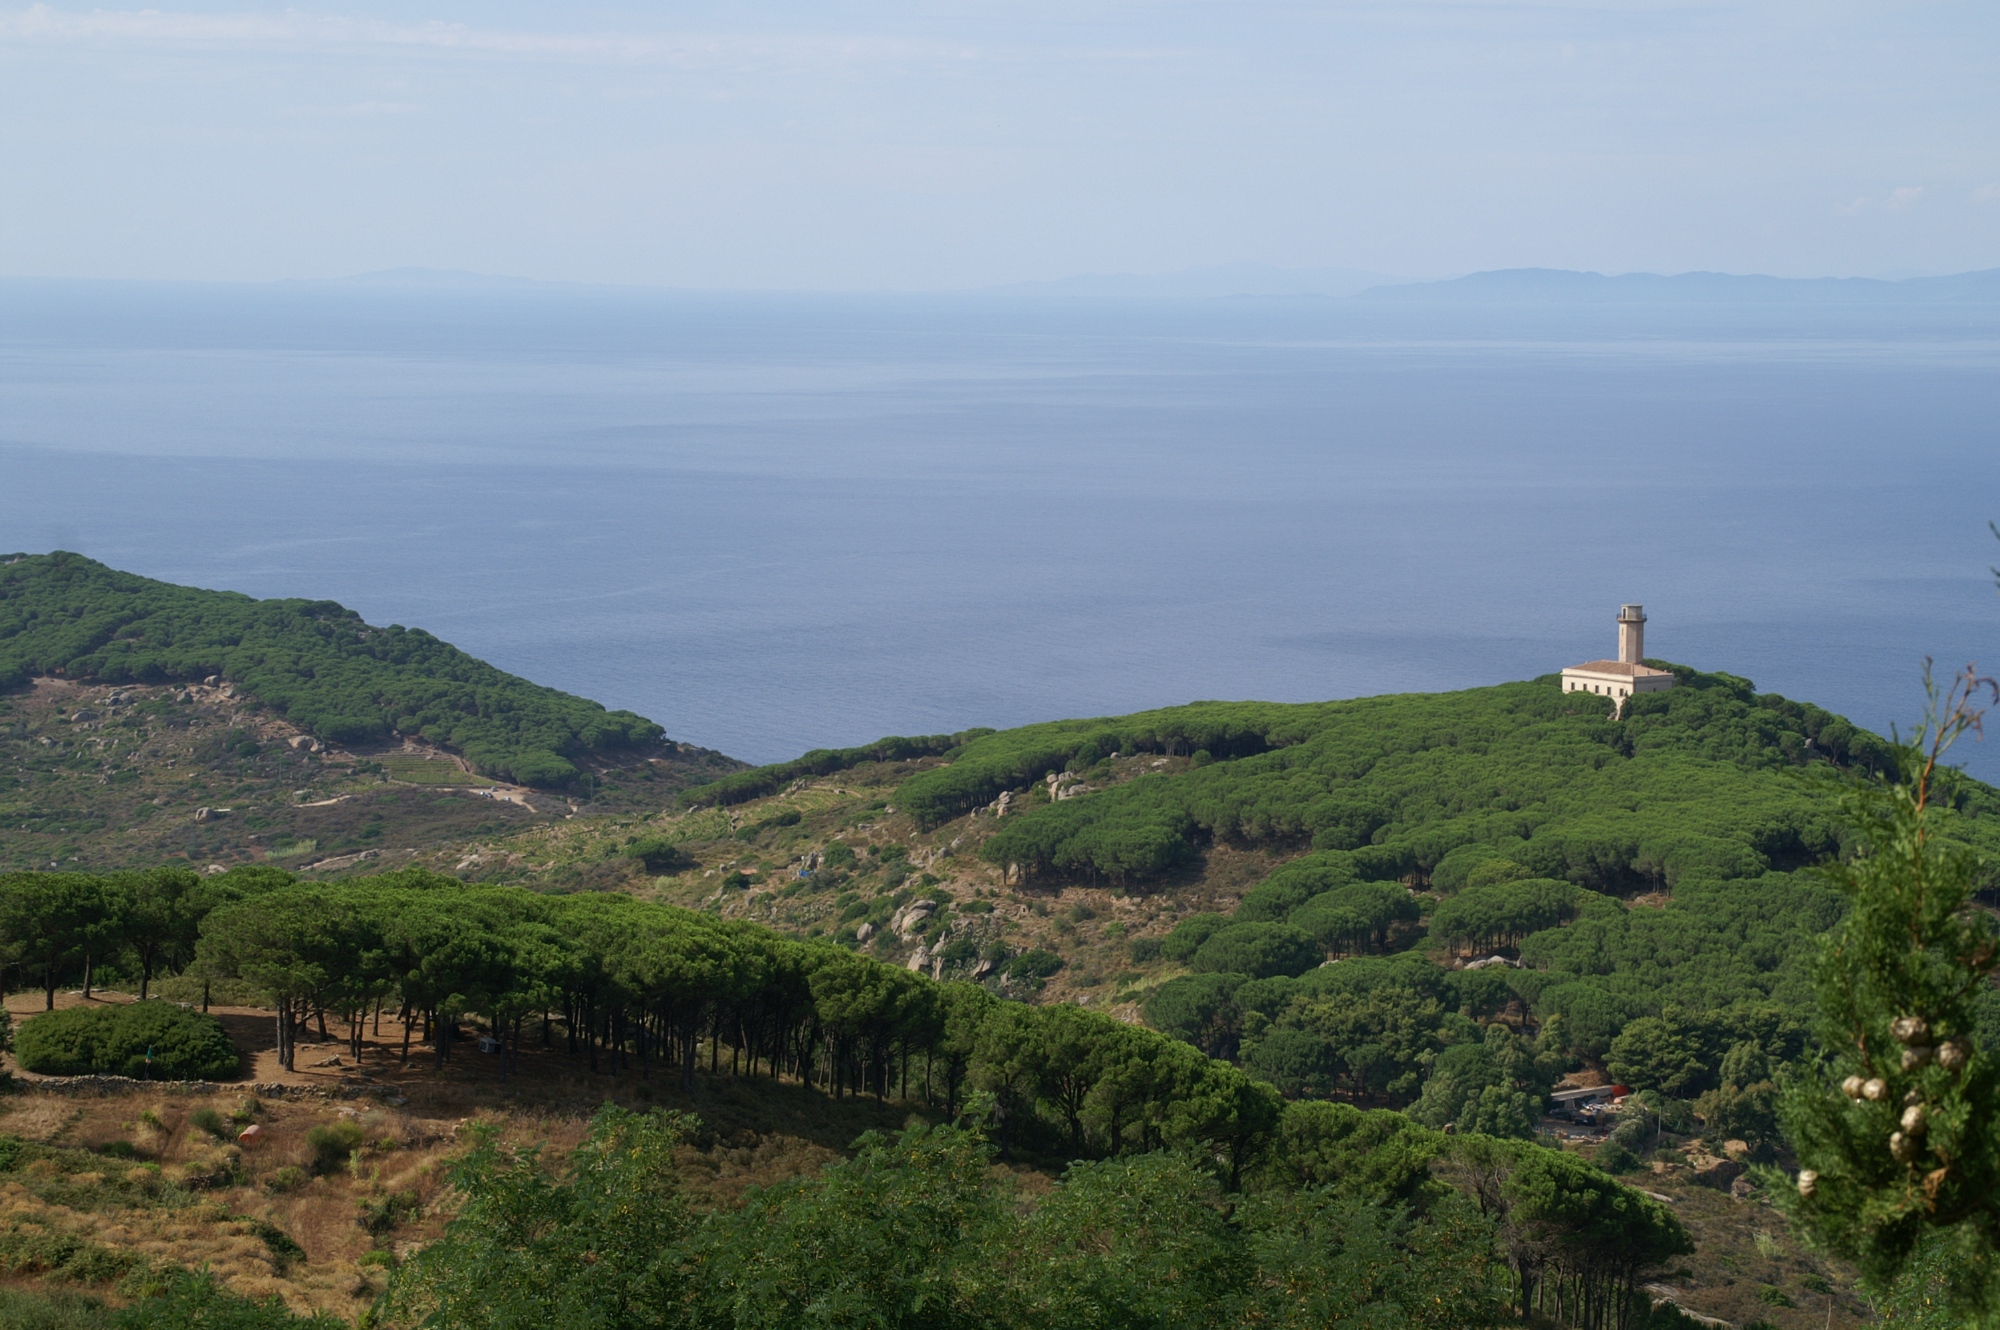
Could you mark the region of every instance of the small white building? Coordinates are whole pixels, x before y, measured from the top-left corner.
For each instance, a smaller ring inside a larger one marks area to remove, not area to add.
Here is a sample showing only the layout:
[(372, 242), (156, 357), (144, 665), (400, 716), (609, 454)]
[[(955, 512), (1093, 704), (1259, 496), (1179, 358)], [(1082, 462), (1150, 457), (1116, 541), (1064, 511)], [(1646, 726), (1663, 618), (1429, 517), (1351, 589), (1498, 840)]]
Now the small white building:
[(1674, 687), (1675, 677), (1671, 672), (1643, 665), (1645, 616), (1641, 605), (1629, 604), (1621, 607), (1618, 618), (1619, 650), (1617, 659), (1592, 661), (1564, 669), (1560, 675), (1564, 692), (1585, 691), (1614, 699), (1614, 714), (1622, 714), (1626, 699), (1636, 693), (1662, 692)]

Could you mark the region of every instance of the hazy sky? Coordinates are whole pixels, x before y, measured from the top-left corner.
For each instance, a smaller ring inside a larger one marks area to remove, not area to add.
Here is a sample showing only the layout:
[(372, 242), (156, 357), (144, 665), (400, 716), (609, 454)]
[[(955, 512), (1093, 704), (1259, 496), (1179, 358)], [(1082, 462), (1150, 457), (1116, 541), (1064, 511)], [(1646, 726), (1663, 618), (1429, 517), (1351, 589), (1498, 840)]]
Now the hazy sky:
[(319, 277), (409, 265), (529, 276), (706, 287), (929, 288), (1242, 262), (1439, 276), (1501, 265), (1893, 276), (2000, 266), (2000, 6), (1952, 2), (1649, 3), (1644, 0), (1268, 3), (1251, 0), (1006, 0), (1002, 3), (533, 4), (529, 2), (252, 5), (0, 9), (0, 274), (201, 278)]

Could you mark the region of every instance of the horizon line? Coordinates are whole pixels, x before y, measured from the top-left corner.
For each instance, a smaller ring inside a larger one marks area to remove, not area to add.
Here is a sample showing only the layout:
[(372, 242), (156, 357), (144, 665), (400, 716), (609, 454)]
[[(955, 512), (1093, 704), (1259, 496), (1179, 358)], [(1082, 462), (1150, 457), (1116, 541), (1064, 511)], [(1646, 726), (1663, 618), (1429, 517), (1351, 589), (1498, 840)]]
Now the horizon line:
[[(0, 274), (0, 283), (109, 286), (268, 288), (295, 287), (455, 288), (467, 291), (498, 288), (590, 291), (664, 295), (925, 296), (1063, 295), (1061, 288), (1097, 283), (1138, 285), (1246, 272), (1261, 273), (1275, 279), (1338, 275), (1376, 280), (1342, 293), (1299, 290), (1231, 293), (1168, 293), (1166, 298), (1308, 298), (1342, 300), (1377, 290), (1442, 286), (1483, 277), (1512, 276), (1572, 277), (1613, 281), (1632, 279), (1672, 280), (1708, 278), (1804, 285), (1831, 283), (1889, 287), (2000, 274), (2000, 266), (1890, 277), (1859, 275), (1786, 276), (1772, 273), (1698, 269), (1670, 272), (1636, 269), (1617, 272), (1532, 265), (1478, 269), (1440, 277), (1414, 277), (1332, 266), (1290, 267), (1244, 261), (1149, 272), (1079, 272), (1053, 277), (956, 286), (701, 286), (660, 282), (525, 276), (452, 268), (403, 266), (321, 277), (181, 277)], [(1075, 291), (1077, 295), (1138, 297), (1147, 292)]]

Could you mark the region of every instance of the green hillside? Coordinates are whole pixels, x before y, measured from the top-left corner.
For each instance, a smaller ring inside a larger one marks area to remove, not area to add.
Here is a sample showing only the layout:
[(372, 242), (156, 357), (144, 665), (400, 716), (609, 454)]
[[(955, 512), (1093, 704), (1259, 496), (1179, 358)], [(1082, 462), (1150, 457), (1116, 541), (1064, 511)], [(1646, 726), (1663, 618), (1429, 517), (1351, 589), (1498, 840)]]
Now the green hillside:
[(1473, 861), (1496, 855), (1597, 890), (1619, 891), (1735, 878), (1812, 861), (1835, 848), (1824, 799), (1789, 776), (1812, 766), (1876, 769), (1891, 760), (1887, 745), (1829, 712), (1754, 691), (1748, 681), (1681, 669), (1681, 688), (1635, 699), (1627, 718), (1612, 721), (1604, 698), (1559, 692), (1552, 679), (1449, 694), (1389, 696), (1313, 705), (1203, 704), (1108, 720), (1065, 722), (1008, 731), (969, 742), (944, 769), (917, 775), (899, 790), (898, 803), (923, 822), (938, 823), (1060, 770), (1084, 772), (1111, 752), (1193, 754), (1194, 769), (1031, 810), (984, 847), (989, 860), (1016, 865), (1032, 877), (1081, 875), (1136, 882), (1172, 870), (1215, 839), (1340, 853), (1355, 876), (1457, 888)]
[[(0, 862), (80, 871), (0, 874), (0, 962), (29, 987), (21, 1065), (54, 1037), (110, 1018), (32, 1014), (78, 983), (227, 999), (282, 1018), (277, 1074), (308, 1079), (333, 1061), (295, 1047), (320, 1040), (410, 1091), (457, 1076), (506, 1122), (517, 1075), (564, 1114), (596, 1105), (614, 1085), (635, 1104), (786, 1093), (806, 1119), (832, 1121), (858, 1096), (899, 1104), (917, 1127), (735, 1209), (683, 1213), (663, 1190), (649, 1215), (717, 1324), (792, 1324), (834, 1268), (785, 1266), (794, 1253), (853, 1238), (907, 1246), (895, 1215), (950, 1201), (908, 1286), (994, 1324), (1414, 1324), (1547, 1319), (1578, 1326), (1679, 1324), (1640, 1287), (1689, 1256), (1704, 1313), (1789, 1329), (1864, 1316), (1847, 1269), (1797, 1252), (1780, 1216), (1725, 1194), (1748, 1162), (1796, 1166), (1779, 1119), (1779, 1083), (1816, 1061), (1812, 958), (1846, 901), (1820, 868), (1866, 848), (1842, 792), (1896, 772), (1907, 752), (1821, 709), (1689, 668), (1622, 714), (1549, 678), (1464, 691), (1299, 705), (1207, 702), (1118, 717), (885, 740), (757, 769), (657, 742), (651, 723), (511, 678), (416, 630), (371, 628), (337, 605), (188, 591), (56, 554), (0, 564), (0, 667), (19, 694), (0, 703)], [(428, 1220), (435, 1253), (389, 1281), (391, 1325), (490, 1291), (486, 1221), (519, 1201), (569, 1207), (600, 1158), (587, 1143), (553, 1178), (476, 1145)], [(1154, 1251), (1121, 1206), (1203, 1239), (1159, 1254), (1162, 1281), (1200, 1265), (1207, 1283), (1138, 1320), (1066, 1301), (1094, 1271), (988, 1279), (1008, 1251), (1042, 1249), (1048, 1272), (1085, 1250), (1138, 1271)], [(2000, 885), (2000, 792), (1948, 771), (1938, 829), (1980, 858), (1985, 889)], [(1597, 1134), (1565, 1141), (1545, 1116), (1563, 1080), (1634, 1086), (1635, 1106)], [(527, 1259), (522, 1306), (538, 1306), (619, 1232), (579, 1216), (576, 1247)], [(645, 1186), (660, 1184), (683, 1126), (635, 1126), (613, 1114), (598, 1124)], [(567, 799), (487, 788), (465, 768), (570, 782)], [(1307, 1290), (1307, 1271), (1401, 1269), (1391, 1283)], [(1984, 994), (1979, 1044), (2000, 1040), (2000, 1005)], [(1423, 1292), (1453, 1271), (1473, 1273), (1434, 1309)], [(350, 1313), (382, 1287), (359, 1278), (345, 1305)], [(754, 1283), (774, 1300), (753, 1316), (741, 1290)], [(431, 747), (380, 752), (393, 730)], [(319, 752), (294, 725), (354, 751)], [(905, 1293), (854, 1291), (858, 1308)]]
[[(139, 874), (0, 874), (0, 944), (52, 995), (84, 965), (116, 954), (233, 989), (279, 1015), (279, 1062), (293, 1073), (318, 1021), (332, 1021), (348, 1058), (394, 1075), (393, 1045), (367, 1035), (397, 1005), (421, 1022), (434, 1074), (481, 1057), (459, 1026), (486, 1032), (495, 1055), (475, 1074), (503, 1097), (510, 1079), (559, 1063), (594, 1096), (620, 1084), (652, 1099), (647, 1082), (741, 1100), (739, 1088), (789, 1082), (838, 1104), (850, 1097), (901, 1100), (913, 1122), (900, 1140), (863, 1136), (855, 1159), (698, 1217), (679, 1195), (675, 1145), (706, 1130), (695, 1121), (605, 1111), (554, 1193), (535, 1156), (496, 1149), (500, 1123), (488, 1120), (461, 1139), (456, 1222), (392, 1277), (376, 1325), (507, 1325), (481, 1308), (574, 1307), (558, 1324), (784, 1326), (816, 1323), (1026, 1327), (1315, 1326), (1351, 1316), (1370, 1324), (1450, 1327), (1561, 1312), (1580, 1298), (1637, 1312), (1635, 1281), (1694, 1248), (1672, 1209), (1556, 1148), (1442, 1133), (1347, 1105), (1285, 1104), (1273, 1089), (1174, 1040), (1068, 1004), (1030, 1006), (763, 930), (603, 892), (560, 897), (463, 884), (418, 871), (307, 885), (261, 869), (206, 879), (180, 869)], [(67, 1037), (65, 1069), (118, 1069), (147, 1039), (82, 1048), (72, 1027), (110, 1024), (76, 1008), (28, 1016), (20, 1034), (23, 1066)], [(380, 1158), (382, 1119), (361, 1118), (331, 1140), (321, 1172), (361, 1176), (364, 1143)], [(0, 1173), (18, 1167), (38, 1182), (69, 1164), (61, 1145), (0, 1137)], [(1020, 1188), (991, 1170), (996, 1158), (1062, 1172), (1061, 1183)], [(52, 1225), (74, 1186), (33, 1195), (36, 1223)], [(160, 1275), (132, 1257), (104, 1251), (98, 1260), (116, 1274)], [(856, 1313), (834, 1320), (808, 1314), (833, 1288)], [(400, 1213), (379, 1203), (362, 1220), (386, 1239)], [(933, 1316), (866, 1316), (910, 1302), (944, 1308)], [(62, 1275), (64, 1265), (33, 1252), (16, 1267)], [(297, 1166), (275, 1189), (311, 1186)], [(1036, 1258), (998, 1278), (1023, 1251)], [(689, 1301), (708, 1314), (674, 1316)]]
[[(1840, 896), (1812, 868), (1853, 848), (1837, 803), (1845, 785), (1894, 770), (1895, 748), (1823, 709), (1758, 692), (1740, 678), (1674, 667), (1680, 685), (1612, 717), (1605, 699), (1561, 692), (1552, 678), (1448, 694), (1391, 696), (1309, 705), (1213, 703), (965, 736), (939, 758), (904, 765), (875, 827), (928, 865), (933, 896), (989, 895), (1028, 906), (1002, 929), (964, 915), (924, 943), (951, 968), (1038, 946), (1064, 969), (1053, 988), (1065, 997), (1140, 1001), (1147, 1022), (1294, 1094), (1406, 1107), (1437, 1127), (1473, 1111), (1490, 1131), (1530, 1132), (1548, 1085), (1535, 1056), (1607, 1070), (1768, 1149), (1778, 1144), (1771, 1076), (1805, 1051), (1813, 940), (1841, 917)], [(2000, 865), (2000, 794), (1956, 774), (1946, 782), (1955, 835)], [(781, 892), (787, 903), (838, 890), (841, 918), (887, 918), (899, 879), (884, 873), (880, 907), (870, 904), (866, 861)], [(777, 826), (767, 809), (743, 810), (738, 839), (804, 846), (831, 828)], [(1270, 865), (1218, 903), (1215, 863)], [(1140, 902), (1112, 925), (1089, 924), (1091, 893)], [(730, 778), (721, 790), (769, 788), (754, 771)], [(1131, 969), (1101, 989), (1116, 948)], [(899, 944), (877, 933), (871, 948), (892, 959)], [(710, 786), (682, 796), (696, 806), (711, 800)], [(792, 905), (801, 924), (825, 913)]]
[(562, 787), (576, 779), (583, 760), (660, 742), (663, 729), (645, 718), (535, 684), (498, 670), (419, 629), (373, 627), (335, 601), (257, 600), (245, 595), (183, 587), (127, 574), (75, 554), (57, 553), (0, 558), (0, 689), (19, 688), (37, 675), (107, 683), (192, 683), (216, 675), (321, 740), (344, 744), (379, 742), (399, 733), (455, 749), (486, 774), (537, 786)]

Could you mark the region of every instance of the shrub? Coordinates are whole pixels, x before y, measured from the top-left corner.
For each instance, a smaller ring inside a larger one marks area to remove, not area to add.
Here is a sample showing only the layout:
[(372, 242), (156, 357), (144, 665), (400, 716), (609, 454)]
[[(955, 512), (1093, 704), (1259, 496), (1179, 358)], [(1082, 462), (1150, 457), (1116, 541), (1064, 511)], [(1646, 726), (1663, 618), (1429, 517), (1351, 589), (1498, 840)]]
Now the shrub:
[(304, 1170), (294, 1166), (286, 1166), (276, 1171), (265, 1183), (266, 1189), (275, 1194), (282, 1194), (295, 1191), (304, 1186), (308, 1180), (308, 1176)]
[(357, 1223), (365, 1232), (378, 1237), (393, 1231), (404, 1219), (420, 1209), (415, 1193), (403, 1191), (372, 1199), (360, 1200)]
[(0, 1231), (0, 1270), (12, 1275), (37, 1275), (75, 1283), (109, 1283), (144, 1265), (143, 1258), (132, 1252), (100, 1244), (37, 1224), (15, 1223)]
[(218, 1190), (240, 1185), (246, 1180), (239, 1151), (232, 1147), (210, 1149), (181, 1165), (181, 1179), (184, 1186), (195, 1190)]
[(253, 1221), (253, 1232), (265, 1246), (270, 1255), (274, 1265), (281, 1272), (293, 1261), (303, 1259), (306, 1254), (303, 1248), (288, 1234), (276, 1225), (265, 1221)]
[(294, 1317), (277, 1296), (260, 1303), (244, 1299), (220, 1287), (208, 1275), (176, 1270), (152, 1283), (139, 1299), (115, 1314), (107, 1324), (114, 1330), (293, 1330), (339, 1330), (347, 1323), (325, 1313)]
[(204, 1107), (194, 1111), (189, 1115), (188, 1122), (190, 1126), (204, 1132), (218, 1140), (228, 1140), (233, 1134), (230, 1126), (214, 1108)]
[(1014, 958), (1006, 968), (1008, 974), (1015, 978), (1035, 982), (1043, 981), (1063, 968), (1064, 963), (1061, 957), (1053, 952), (1038, 948), (1024, 952)]
[(110, 1074), (166, 1080), (219, 1079), (236, 1075), (239, 1056), (221, 1024), (212, 1017), (163, 1002), (151, 1001), (113, 1006), (83, 1006), (39, 1015), (23, 1024), (17, 1038), (17, 1056), (24, 1069), (46, 1075)]
[(1639, 1167), (1639, 1161), (1632, 1152), (1616, 1142), (1610, 1142), (1598, 1149), (1593, 1160), (1598, 1167), (1609, 1173), (1616, 1175), (1632, 1172)]
[(1130, 943), (1128, 949), (1131, 960), (1136, 964), (1143, 964), (1158, 959), (1162, 953), (1162, 940), (1156, 937), (1144, 937), (1133, 939)]
[(311, 1172), (317, 1176), (332, 1173), (346, 1166), (353, 1153), (361, 1147), (365, 1135), (358, 1124), (344, 1121), (312, 1127), (306, 1135), (306, 1144), (311, 1153)]
[(1655, 1136), (1655, 1125), (1651, 1114), (1622, 1115), (1621, 1119), (1608, 1138), (1609, 1142), (1635, 1154), (1643, 1151)]
[(934, 954), (948, 967), (971, 966), (976, 962), (979, 956), (979, 947), (974, 939), (967, 937), (959, 937)]
[(627, 856), (639, 860), (650, 874), (670, 874), (694, 866), (694, 860), (673, 843), (657, 836), (636, 839), (626, 849)]

